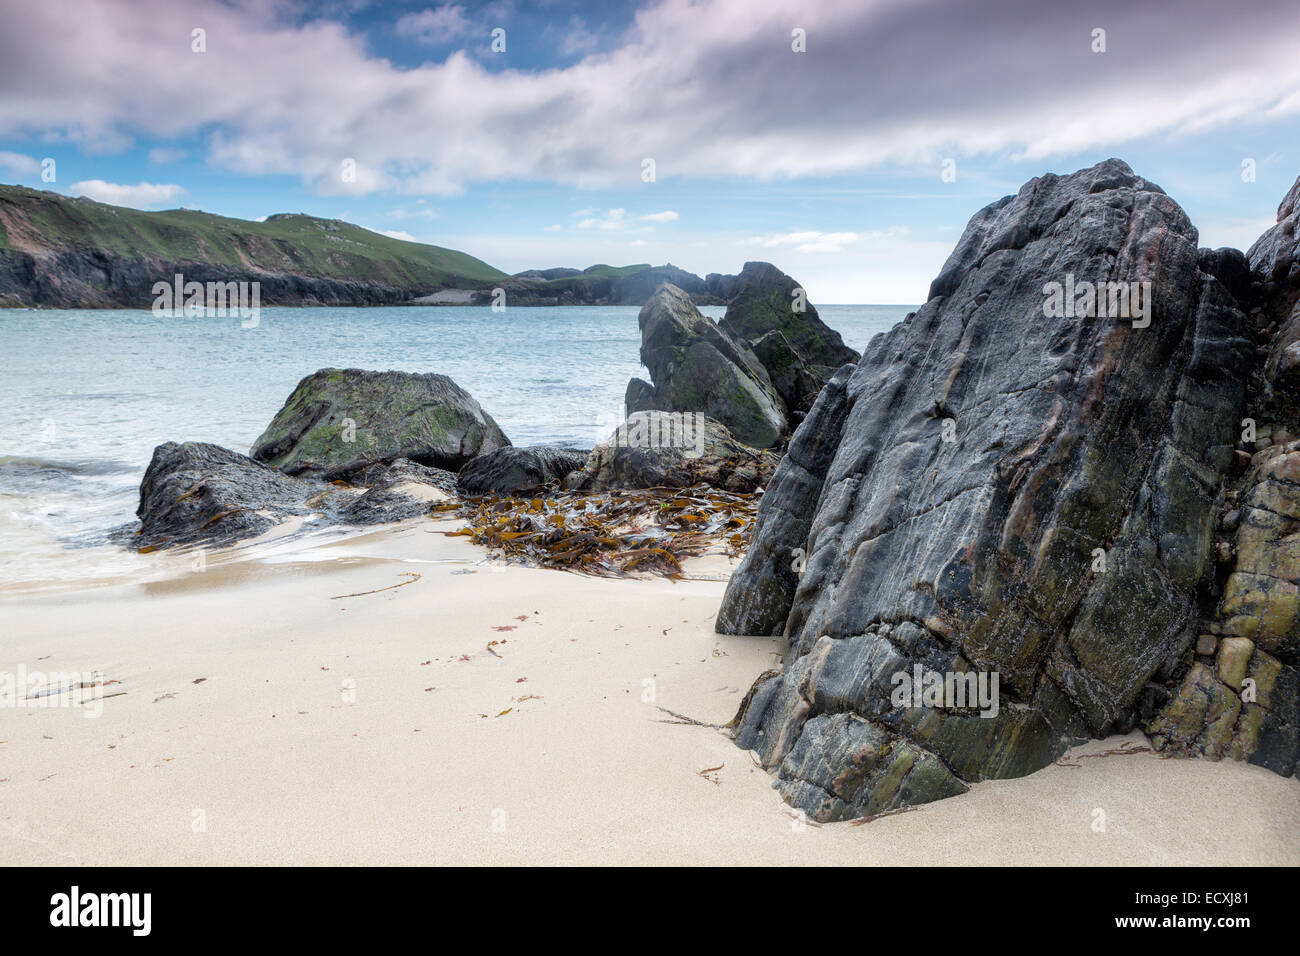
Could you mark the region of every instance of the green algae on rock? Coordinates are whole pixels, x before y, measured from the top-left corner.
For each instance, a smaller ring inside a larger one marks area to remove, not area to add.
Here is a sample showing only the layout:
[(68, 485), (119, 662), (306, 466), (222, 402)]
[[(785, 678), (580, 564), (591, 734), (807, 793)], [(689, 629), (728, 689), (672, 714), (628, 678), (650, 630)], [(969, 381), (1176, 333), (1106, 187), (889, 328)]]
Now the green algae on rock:
[(470, 394), (445, 375), (350, 369), (323, 369), (304, 377), (250, 451), (250, 456), (290, 474), (344, 480), (372, 465), (406, 458), (420, 464), (456, 472), (476, 456), (510, 445), (504, 433)]

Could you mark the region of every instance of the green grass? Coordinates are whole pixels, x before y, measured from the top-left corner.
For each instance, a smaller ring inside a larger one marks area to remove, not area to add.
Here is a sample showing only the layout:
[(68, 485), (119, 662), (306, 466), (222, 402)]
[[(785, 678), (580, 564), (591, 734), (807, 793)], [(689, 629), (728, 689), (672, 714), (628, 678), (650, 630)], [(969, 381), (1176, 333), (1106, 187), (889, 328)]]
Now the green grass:
[(463, 252), (388, 237), (349, 223), (297, 214), (277, 214), (262, 222), (239, 220), (192, 210), (146, 212), (15, 186), (0, 185), (0, 248), (42, 248), (56, 250), (102, 250), (127, 257), (171, 263), (213, 263), (236, 269), (299, 274), (334, 279), (373, 280), (401, 287), (487, 287), (507, 274)]
[[(652, 268), (651, 264), (638, 264), (620, 267), (616, 267), (603, 264), (597, 264), (583, 271), (582, 276), (590, 277), (597, 276), (615, 278), (644, 271)], [(576, 280), (580, 276), (570, 277)], [(563, 280), (551, 280), (555, 281), (565, 281)]]

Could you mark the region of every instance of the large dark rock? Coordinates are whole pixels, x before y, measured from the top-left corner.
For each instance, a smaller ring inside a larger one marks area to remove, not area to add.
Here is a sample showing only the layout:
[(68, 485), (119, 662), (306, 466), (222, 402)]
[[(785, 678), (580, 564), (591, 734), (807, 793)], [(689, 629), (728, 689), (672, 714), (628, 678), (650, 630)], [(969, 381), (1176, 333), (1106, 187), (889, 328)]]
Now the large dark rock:
[(797, 585), (798, 573), (806, 557), (803, 549), (828, 468), (839, 446), (847, 405), (846, 384), (855, 366), (846, 365), (833, 377), (817, 399), (803, 426), (796, 432), (758, 508), (751, 547), (730, 580), (716, 623), (716, 631), (725, 634), (780, 635), (783, 631)]
[(791, 425), (797, 425), (816, 400), (826, 380), (820, 377), (821, 368), (811, 366), (790, 344), (781, 331), (773, 330), (751, 343), (752, 351), (769, 373), (773, 386), (785, 404)]
[[(823, 820), (951, 795), (969, 781), (1026, 774), (1054, 760), (1073, 739), (1129, 730), (1158, 709), (1154, 687), (1171, 687), (1183, 672), (1216, 583), (1211, 553), (1223, 475), (1230, 469), (1255, 354), (1246, 316), (1221, 279), (1202, 270), (1196, 231), (1175, 202), (1120, 161), (1111, 160), (1069, 176), (1043, 176), (975, 215), (920, 310), (871, 344), (843, 388), (803, 422), (791, 445), (814, 450), (779, 473), (768, 493), (774, 500), (726, 594), (719, 628), (783, 632), (789, 642), (782, 673), (755, 688), (739, 724), (738, 743), (756, 750), (788, 800)], [(921, 671), (999, 677), (996, 716), (954, 706), (916, 706), (892, 694), (899, 677)], [(1150, 283), (1148, 321), (1095, 313), (1067, 315), (1048, 305), (1050, 283)], [(778, 569), (791, 547), (806, 555), (793, 595)], [(893, 773), (879, 771), (880, 753), (905, 755)]]
[(139, 549), (154, 550), (181, 545), (222, 547), (275, 530), (290, 518), (313, 520), (315, 528), (336, 524), (369, 525), (401, 521), (427, 514), (433, 503), (450, 499), (456, 492), (456, 475), (401, 459), (389, 465), (374, 465), (358, 476), (356, 486), (338, 485), (312, 478), (295, 477), (220, 446), (200, 442), (168, 443), (157, 447), (141, 484), (137, 513), (142, 525), (130, 543)]
[(319, 506), (339, 490), (325, 482), (296, 479), (241, 454), (204, 442), (167, 443), (157, 446), (140, 487), (140, 498), (137, 514), (142, 524), (133, 544), (146, 549), (198, 544), (220, 546), (267, 532), (290, 516), (306, 516), (315, 510), (307, 501), (316, 498)]
[[(807, 299), (806, 291), (792, 278), (767, 262), (747, 262), (735, 280), (734, 291), (719, 327), (734, 339), (753, 346), (772, 332), (780, 332), (792, 354), (824, 383), (841, 365), (859, 360), (858, 353), (844, 344), (839, 333), (825, 325), (814, 306)], [(771, 365), (767, 366), (774, 379), (778, 377)], [(782, 361), (787, 365), (791, 358), (785, 357)], [(811, 407), (809, 401), (801, 410)]]
[(496, 450), (473, 460), (463, 467), (458, 476), (459, 491), (467, 495), (480, 495), (489, 493), (513, 495), (544, 488), (559, 483), (570, 473), (582, 469), (590, 451), (555, 445), (539, 445), (519, 448), (512, 446)]
[(251, 449), (250, 456), (291, 474), (344, 480), (374, 464), (406, 458), (420, 464), (456, 471), (473, 458), (510, 444), (503, 432), (472, 396), (445, 375), (324, 368), (304, 378)]
[(1235, 249), (1214, 252), (1213, 268), (1238, 287), (1238, 299), (1250, 305), (1256, 338), (1268, 344), (1254, 372), (1237, 455), (1245, 470), (1230, 477), (1215, 547), (1224, 584), (1213, 611), (1199, 623), (1197, 644), (1173, 693), (1147, 727), (1157, 750), (1215, 758), (1245, 759), (1285, 775), (1300, 772), (1300, 546), (1300, 316), (1299, 180), (1279, 206), (1277, 223), (1251, 247), (1248, 264)]
[(671, 284), (661, 285), (637, 317), (642, 333), (641, 360), (650, 371), (654, 383), (651, 393), (636, 385), (629, 386), (628, 395), (642, 410), (649, 408), (666, 411), (699, 412), (722, 423), (737, 440), (756, 448), (768, 448), (781, 441), (787, 426), (784, 403), (775, 390), (764, 366), (746, 346), (735, 341), (711, 320), (700, 313), (686, 293)]
[(699, 413), (677, 413), (650, 411), (634, 413), (607, 439), (592, 450), (582, 469), (566, 478), (565, 486), (572, 490), (597, 491), (659, 487), (683, 488), (700, 483), (735, 492), (752, 492), (763, 486), (777, 464), (774, 453), (754, 449), (736, 441), (722, 424)]
[(451, 472), (429, 467), (404, 459), (399, 459), (390, 465), (373, 465), (359, 478), (367, 489), (341, 509), (337, 517), (342, 524), (369, 525), (401, 521), (427, 514), (433, 504), (450, 500), (457, 493), (457, 476)]

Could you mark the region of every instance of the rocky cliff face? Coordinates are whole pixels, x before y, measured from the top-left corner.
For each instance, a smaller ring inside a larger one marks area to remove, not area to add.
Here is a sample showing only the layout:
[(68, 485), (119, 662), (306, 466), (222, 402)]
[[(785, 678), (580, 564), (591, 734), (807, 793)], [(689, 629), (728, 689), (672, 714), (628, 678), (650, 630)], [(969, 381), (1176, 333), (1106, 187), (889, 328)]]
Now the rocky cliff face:
[[(917, 313), (872, 342), (860, 362), (836, 374), (797, 433), (761, 507), (752, 549), (730, 582), (717, 622), (722, 633), (782, 633), (789, 641), (783, 671), (757, 685), (741, 716), (736, 739), (775, 771), (784, 797), (819, 820), (835, 820), (947, 796), (980, 779), (1024, 775), (1055, 759), (1073, 741), (1152, 725), (1206, 665), (1198, 636), (1227, 598), (1216, 556), (1224, 509), (1239, 480), (1241, 422), (1259, 399), (1258, 321), (1280, 309), (1240, 253), (1197, 251), (1197, 232), (1174, 200), (1115, 159), (1071, 175), (1041, 177), (975, 215)], [(1291, 638), (1270, 643), (1278, 667), (1294, 676), (1295, 644)], [(1227, 711), (1193, 707), (1180, 739)], [(1275, 697), (1278, 725), (1294, 726), (1296, 704)], [(989, 688), (991, 700), (957, 697), (956, 688)], [(1248, 733), (1238, 736), (1240, 757), (1254, 756)], [(1230, 678), (1238, 676), (1240, 648), (1231, 650)], [(1250, 263), (1278, 260), (1256, 247)]]

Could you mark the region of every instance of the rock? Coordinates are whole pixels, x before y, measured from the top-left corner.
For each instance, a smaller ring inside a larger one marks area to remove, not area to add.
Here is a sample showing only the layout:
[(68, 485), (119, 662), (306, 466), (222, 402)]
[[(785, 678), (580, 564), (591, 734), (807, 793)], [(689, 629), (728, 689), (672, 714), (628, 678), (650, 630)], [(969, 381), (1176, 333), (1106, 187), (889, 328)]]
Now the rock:
[(794, 436), (758, 508), (751, 546), (730, 580), (716, 624), (717, 632), (727, 634), (780, 635), (790, 611), (800, 571), (807, 556), (803, 550), (828, 467), (838, 447), (847, 407), (846, 384), (855, 366), (846, 365), (832, 378), (815, 403), (804, 424)]
[(1231, 690), (1239, 691), (1247, 674), (1249, 663), (1255, 649), (1254, 642), (1247, 638), (1229, 637), (1223, 640), (1218, 653), (1217, 670), (1217, 679)]
[(825, 383), (792, 347), (780, 331), (772, 330), (752, 343), (752, 350), (768, 372), (773, 385), (785, 404), (791, 425), (797, 425), (812, 406)]
[(860, 360), (859, 353), (844, 345), (839, 333), (826, 326), (798, 283), (771, 264), (764, 262), (746, 262), (736, 280), (734, 293), (719, 327), (734, 339), (753, 345), (772, 331), (780, 332), (789, 347), (811, 373), (824, 382), (842, 365)]
[(308, 499), (335, 499), (339, 490), (326, 483), (292, 478), (251, 458), (212, 444), (198, 442), (168, 443), (157, 446), (142, 481), (137, 515), (142, 525), (132, 544), (148, 550), (173, 546), (200, 544), (222, 546), (269, 531), (289, 516), (307, 516), (317, 510)]
[(1300, 402), (1300, 267), (1300, 183), (1298, 179), (1278, 207), (1277, 223), (1260, 237), (1247, 253), (1250, 266), (1261, 285), (1260, 295), (1264, 324), (1275, 324), (1278, 330), (1270, 345), (1265, 371), (1271, 392), (1282, 408), (1290, 414), (1291, 425)]
[(456, 492), (456, 475), (401, 459), (389, 465), (373, 465), (358, 477), (366, 488), (328, 483), (318, 479), (290, 476), (241, 454), (207, 443), (186, 442), (158, 445), (140, 487), (140, 530), (131, 543), (138, 548), (153, 550), (180, 545), (222, 547), (272, 531), (291, 518), (304, 518), (324, 527), (333, 524), (368, 525), (406, 520), (426, 514), (433, 503), (450, 499)]
[(465, 495), (480, 495), (489, 493), (512, 495), (540, 489), (560, 482), (570, 473), (582, 469), (589, 455), (589, 451), (556, 445), (539, 445), (520, 448), (512, 446), (499, 449), (470, 461), (461, 470), (458, 477), (459, 490)]
[(665, 487), (682, 488), (701, 483), (733, 492), (753, 492), (764, 484), (776, 465), (776, 456), (770, 452), (755, 450), (736, 441), (722, 424), (699, 413), (635, 412), (607, 439), (591, 451), (582, 470), (570, 475), (564, 486), (572, 490), (595, 491)]
[(339, 514), (339, 520), (347, 524), (368, 525), (400, 521), (428, 514), (431, 505), (453, 499), (457, 489), (457, 475), (443, 470), (424, 466), (406, 459), (399, 459), (390, 465), (373, 465), (362, 474), (361, 481), (368, 489), (345, 506)]
[(735, 439), (757, 449), (775, 446), (785, 434), (787, 423), (784, 405), (763, 365), (747, 347), (734, 341), (711, 320), (700, 313), (685, 292), (669, 284), (661, 285), (639, 313), (638, 321), (642, 333), (641, 358), (653, 377), (652, 396), (639, 386), (629, 386), (629, 396), (641, 407), (652, 401), (654, 409), (678, 412), (700, 412), (723, 424)]
[(250, 455), (289, 474), (344, 480), (374, 464), (406, 458), (420, 464), (455, 471), (475, 457), (508, 445), (509, 440), (476, 400), (445, 375), (326, 369), (322, 369), (304, 378), (251, 449)]
[(633, 378), (629, 382), (625, 392), (624, 407), (625, 415), (638, 411), (646, 411), (654, 409), (655, 391), (652, 385), (639, 378)]
[[(1023, 775), (1048, 764), (1076, 739), (1126, 732), (1153, 711), (1147, 684), (1179, 685), (1196, 638), (1204, 588), (1212, 582), (1219, 494), (1232, 461), (1255, 354), (1246, 316), (1218, 276), (1202, 271), (1195, 230), (1177, 203), (1116, 159), (1067, 176), (1045, 175), (975, 215), (917, 313), (875, 340), (849, 376), (837, 414), (809, 414), (790, 444), (828, 449), (823, 479), (816, 466), (782, 468), (767, 494), (789, 511), (782, 520), (766, 515), (726, 597), (717, 626), (784, 633), (788, 642), (783, 673), (758, 686), (739, 722), (737, 740), (778, 773), (780, 788), (798, 808), (827, 817), (869, 813), (895, 786), (869, 780), (849, 794), (826, 785), (854, 775), (863, 731), (832, 716), (867, 722), (893, 745), (935, 758), (961, 782)], [(891, 699), (891, 683), (920, 665), (924, 673), (997, 676), (1000, 705), (991, 717), (952, 705), (916, 707)], [(1067, 316), (1048, 297), (1076, 283), (1137, 283), (1136, 318), (1085, 312)], [(785, 620), (772, 625), (787, 588), (773, 565), (792, 545), (807, 555)], [(1184, 715), (1226, 748), (1231, 739), (1232, 702)], [(951, 793), (953, 782), (936, 773), (914, 783), (905, 799), (914, 804)], [(1094, 570), (1098, 547), (1106, 558), (1105, 571)]]

